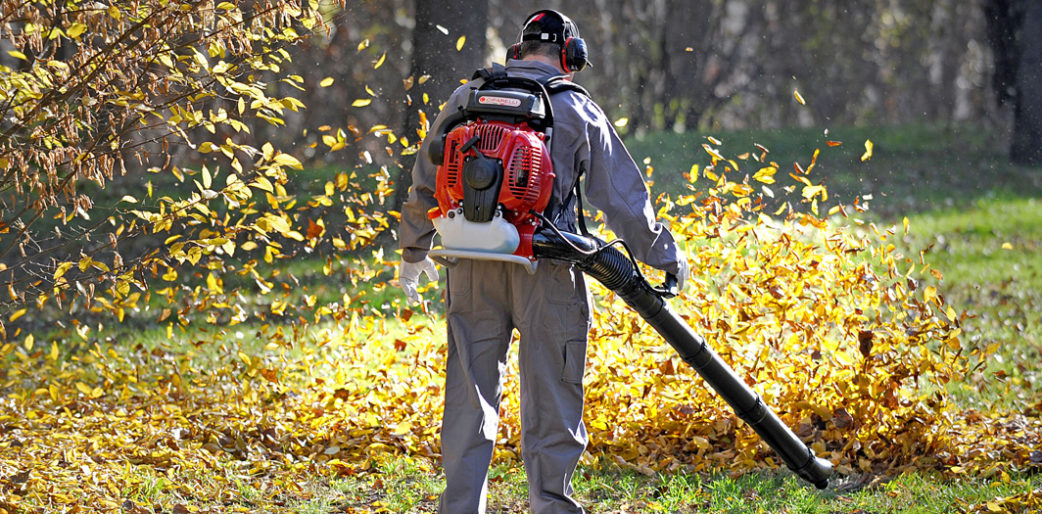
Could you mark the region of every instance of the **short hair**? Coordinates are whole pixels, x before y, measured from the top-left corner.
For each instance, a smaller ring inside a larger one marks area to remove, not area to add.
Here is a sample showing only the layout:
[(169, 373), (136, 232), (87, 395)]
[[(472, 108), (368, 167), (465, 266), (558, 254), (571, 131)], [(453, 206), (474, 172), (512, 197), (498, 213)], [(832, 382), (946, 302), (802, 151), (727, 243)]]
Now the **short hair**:
[(519, 52), (520, 57), (523, 58), (529, 55), (540, 55), (551, 58), (559, 58), (561, 53), (561, 49), (557, 44), (540, 41), (533, 40), (522, 42)]

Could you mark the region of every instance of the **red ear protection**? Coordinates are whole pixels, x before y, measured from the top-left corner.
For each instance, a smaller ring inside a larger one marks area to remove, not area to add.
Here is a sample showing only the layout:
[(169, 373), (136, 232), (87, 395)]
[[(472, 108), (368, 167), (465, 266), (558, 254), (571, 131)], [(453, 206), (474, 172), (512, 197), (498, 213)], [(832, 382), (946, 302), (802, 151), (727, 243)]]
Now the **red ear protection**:
[(576, 37), (568, 37), (562, 46), (561, 60), (562, 68), (571, 72), (578, 72), (583, 70), (588, 64), (588, 56), (586, 44), (582, 38)]
[(521, 59), (520, 51), (521, 47), (521, 43), (515, 43), (508, 48), (506, 54), (506, 59)]
[[(557, 11), (551, 10), (541, 10), (531, 15), (526, 19), (518, 38), (520, 42), (529, 41), (540, 41), (558, 45), (561, 49), (560, 61), (562, 69), (568, 72), (579, 72), (589, 65), (588, 53), (586, 44), (579, 36), (578, 29), (572, 20)], [(507, 59), (520, 59), (520, 44), (515, 44), (507, 50)]]

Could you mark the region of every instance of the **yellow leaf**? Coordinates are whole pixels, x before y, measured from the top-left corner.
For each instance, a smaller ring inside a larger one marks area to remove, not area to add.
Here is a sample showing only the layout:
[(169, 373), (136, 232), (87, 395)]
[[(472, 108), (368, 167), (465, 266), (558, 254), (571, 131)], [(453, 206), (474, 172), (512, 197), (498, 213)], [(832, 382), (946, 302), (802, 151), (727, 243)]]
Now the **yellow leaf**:
[(802, 196), (807, 199), (810, 199), (820, 194), (825, 190), (824, 186), (820, 185), (812, 185), (806, 186), (802, 189)]
[(760, 169), (754, 174), (753, 179), (766, 184), (771, 184), (775, 183), (774, 175), (779, 170), (773, 166), (769, 166)]
[(357, 99), (352, 102), (352, 107), (364, 107), (370, 105), (370, 104), (372, 100), (367, 98), (368, 99)]
[(295, 169), (302, 169), (303, 167), (299, 160), (291, 155), (283, 153), (279, 153), (274, 157), (273, 161), (278, 164), (288, 166)]
[(865, 153), (861, 156), (860, 161), (864, 162), (868, 160), (872, 157), (873, 153), (874, 143), (870, 140), (866, 139), (865, 144)]
[(28, 61), (27, 56), (23, 53), (19, 51), (15, 50), (11, 50), (7, 52), (7, 53), (13, 57), (14, 57), (21, 60)]
[(331, 86), (334, 82), (334, 78), (330, 77), (326, 77), (320, 81), (319, 85), (324, 88), (327, 87)]
[(57, 269), (54, 270), (54, 282), (58, 282), (58, 278), (61, 278), (69, 269), (76, 265), (76, 263), (66, 262), (58, 265)]
[(385, 61), (386, 56), (386, 52), (384, 52), (374, 65), (374, 70), (380, 68), (383, 64)]
[(92, 389), (86, 384), (82, 382), (77, 382), (75, 386), (78, 391), (83, 394), (88, 395), (91, 393)]
[(258, 175), (251, 184), (253, 186), (270, 193), (274, 193), (274, 188), (271, 182), (265, 177), (261, 175)]
[(623, 117), (618, 119), (614, 122), (614, 124), (617, 128), (621, 128), (626, 126), (628, 123), (628, 119), (627, 117)]
[(67, 30), (66, 28), (66, 33), (69, 37), (73, 39), (77, 39), (86, 31), (87, 27), (86, 25), (77, 22), (72, 24)]
[(464, 35), (458, 38), (456, 43), (456, 47), (457, 51), (461, 51), (466, 41), (466, 36)]
[(804, 99), (798, 90), (794, 90), (794, 97), (798, 103), (802, 105), (806, 105), (806, 103)]
[(1012, 244), (1009, 242), (1004, 242), (1001, 246), (1002, 249), (1005, 250), (1012, 250), (1013, 248)]
[(363, 41), (359, 43), (357, 47), (357, 51), (361, 51), (369, 46), (370, 42), (368, 39), (364, 39)]
[(412, 426), (410, 422), (406, 421), (401, 421), (397, 426), (393, 433), (395, 435), (404, 435), (408, 433), (412, 430)]
[(26, 308), (23, 308), (18, 310), (11, 314), (9, 318), (9, 322), (13, 322), (21, 317), (25, 314), (26, 314), (27, 310)]
[(937, 298), (937, 291), (936, 287), (931, 286), (927, 286), (924, 290), (924, 302), (931, 302)]
[(718, 151), (707, 144), (702, 144), (704, 150), (717, 161), (721, 161), (725, 160), (724, 158)]

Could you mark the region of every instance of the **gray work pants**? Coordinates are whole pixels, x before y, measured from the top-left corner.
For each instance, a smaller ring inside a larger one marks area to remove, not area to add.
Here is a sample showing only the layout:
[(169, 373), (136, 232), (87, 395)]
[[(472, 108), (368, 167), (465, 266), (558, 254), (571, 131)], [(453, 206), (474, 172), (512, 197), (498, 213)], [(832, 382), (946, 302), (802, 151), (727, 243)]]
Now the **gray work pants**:
[(448, 270), (447, 318), (448, 350), (446, 368), (445, 403), (441, 440), (446, 486), (438, 511), (444, 514), (485, 513), (488, 477), (496, 437), (503, 378), (512, 331), (516, 327), (521, 335), (519, 350), (521, 441), (524, 464), (528, 479), (530, 506), (533, 513), (584, 512), (572, 498), (571, 477), (589, 439), (582, 420), (583, 394), (582, 382), (590, 319), (588, 294), (582, 273), (568, 265), (544, 259), (533, 276), (518, 265), (500, 262), (463, 260)]

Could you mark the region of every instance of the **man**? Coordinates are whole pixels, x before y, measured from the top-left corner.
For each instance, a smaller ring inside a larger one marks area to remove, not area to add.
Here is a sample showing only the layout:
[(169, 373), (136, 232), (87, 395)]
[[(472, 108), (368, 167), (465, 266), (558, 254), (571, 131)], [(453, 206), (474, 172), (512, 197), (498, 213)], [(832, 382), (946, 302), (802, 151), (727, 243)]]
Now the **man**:
[[(583, 395), (582, 383), (590, 318), (588, 293), (583, 275), (569, 264), (543, 259), (533, 275), (519, 265), (506, 262), (462, 259), (448, 270), (446, 303), (448, 344), (444, 414), (441, 436), (446, 488), (441, 498), (440, 513), (485, 512), (488, 471), (496, 438), (503, 376), (512, 329), (520, 331), (519, 364), (521, 388), (522, 455), (528, 478), (530, 505), (532, 512), (584, 512), (572, 496), (571, 478), (588, 440), (582, 417)], [(642, 175), (602, 110), (582, 92), (567, 90), (551, 96), (554, 121), (551, 157), (556, 175), (549, 215), (561, 229), (575, 232), (577, 217), (573, 189), (583, 175), (587, 200), (604, 213), (607, 224), (644, 263), (678, 276), (681, 288), (688, 275), (687, 263), (670, 234), (656, 219)], [(569, 79), (586, 64), (585, 47), (573, 22), (559, 12), (543, 10), (526, 18), (519, 43), (512, 48), (506, 67), (507, 74), (540, 80), (564, 74)], [(421, 271), (432, 281), (439, 278), (434, 262), (428, 257), (435, 231), (426, 213), (437, 204), (434, 198), (436, 167), (427, 158), (426, 141), (412, 172), (413, 185), (403, 209), (399, 234), (402, 256), (398, 279), (410, 300), (419, 301), (416, 285)], [(428, 133), (438, 135), (448, 113), (456, 112), (482, 80), (476, 79), (455, 90)]]

